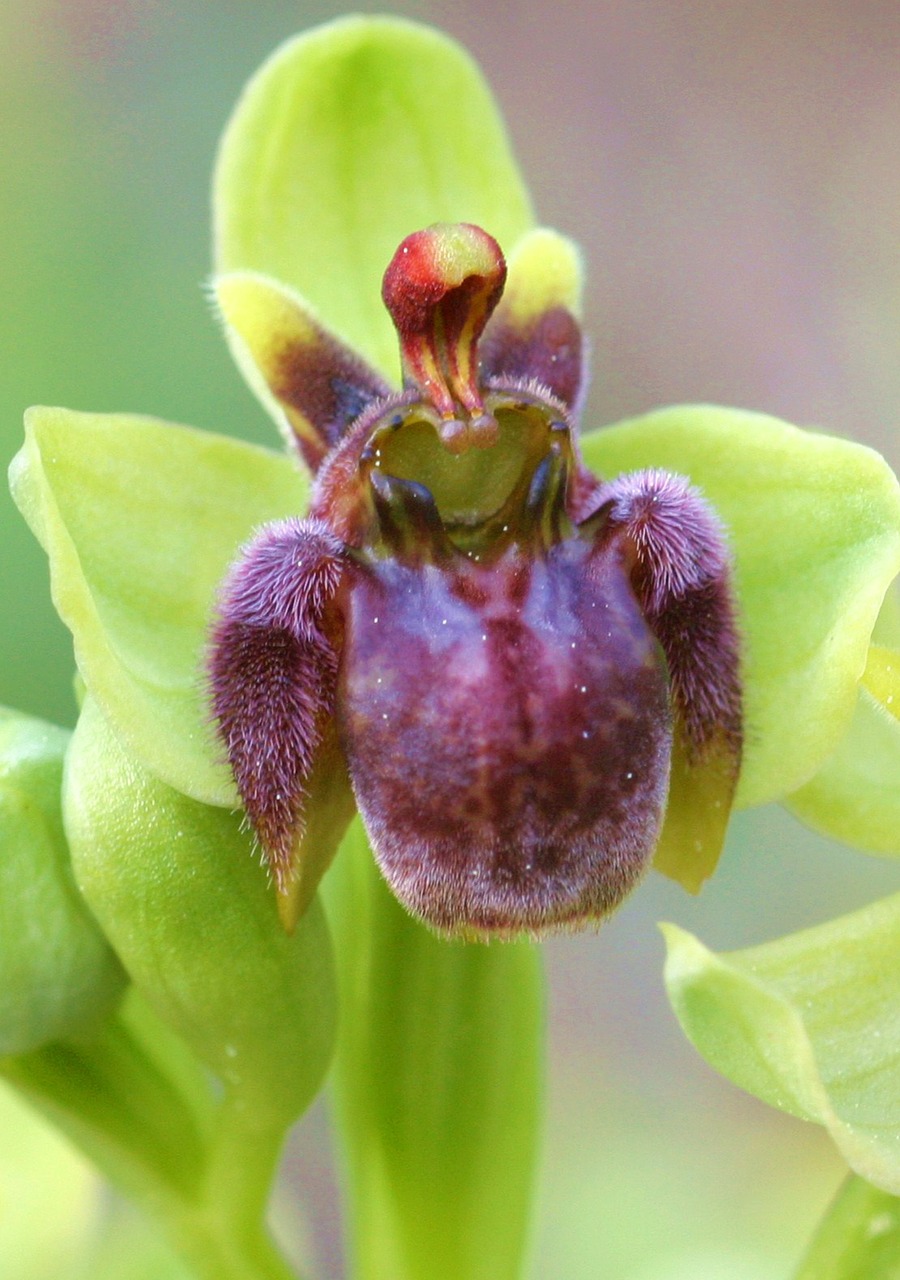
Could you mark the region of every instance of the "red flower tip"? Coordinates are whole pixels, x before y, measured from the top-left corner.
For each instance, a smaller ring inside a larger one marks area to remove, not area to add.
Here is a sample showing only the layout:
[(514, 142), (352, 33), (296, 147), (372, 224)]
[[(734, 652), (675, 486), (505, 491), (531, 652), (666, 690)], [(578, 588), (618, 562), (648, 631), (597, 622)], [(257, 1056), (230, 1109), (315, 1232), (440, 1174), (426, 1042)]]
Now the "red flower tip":
[(385, 273), (381, 295), (395, 325), (400, 342), (404, 377), (440, 415), (440, 437), (451, 453), (462, 453), (471, 446), (490, 447), (497, 438), (497, 422), (486, 410), (478, 384), (477, 342), (503, 291), (506, 278), (506, 262), (496, 240), (476, 225), (464, 224), (437, 224), (408, 236), (398, 248)]

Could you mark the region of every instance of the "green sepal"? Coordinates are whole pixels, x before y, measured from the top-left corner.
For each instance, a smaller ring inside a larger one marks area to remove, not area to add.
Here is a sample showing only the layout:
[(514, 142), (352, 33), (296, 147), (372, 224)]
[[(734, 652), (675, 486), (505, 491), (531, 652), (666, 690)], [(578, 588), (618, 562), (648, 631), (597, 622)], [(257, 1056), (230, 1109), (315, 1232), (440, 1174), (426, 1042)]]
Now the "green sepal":
[(399, 243), (407, 234), (438, 221), (467, 221), (486, 227), (507, 251), (532, 224), (531, 209), (498, 113), (479, 69), (460, 46), (435, 30), (396, 18), (349, 17), (333, 22), (284, 43), (249, 81), (222, 138), (214, 180), (215, 262), (217, 272), (255, 270), (295, 288), (312, 306), (323, 322), (389, 377), (399, 376), (396, 338), (380, 297), (381, 277)]
[(880, 646), (872, 646), (859, 689), (857, 705), (848, 730), (834, 753), (811, 781), (785, 801), (790, 809), (807, 824), (822, 833), (878, 855), (900, 856), (900, 670), (900, 655)]
[(342, 1026), (334, 1076), (334, 1097), (347, 1170), (354, 1278), (364, 1280), (517, 1280), (521, 1272), (534, 1186), (542, 1086), (543, 995), (539, 953), (530, 943), (465, 944), (438, 939), (399, 907), (379, 875), (361, 827), (355, 823), (322, 887), (335, 939), (341, 989)]
[(793, 1280), (897, 1280), (900, 1275), (900, 1198), (872, 1186), (852, 1174), (846, 1181), (818, 1230), (803, 1261)]
[(49, 556), (54, 605), (74, 636), (76, 660), (83, 679), (129, 752), (162, 780), (186, 794), (210, 804), (236, 805), (235, 788), (212, 729), (206, 704), (202, 662), (217, 587), (237, 550), (260, 524), (305, 510), (306, 483), (287, 458), (240, 442), (151, 419), (43, 408), (31, 410), (26, 419), (26, 443), (10, 467), (14, 499)]
[(0, 708), (0, 1057), (27, 1053), (52, 1040), (69, 1035), (92, 1033), (112, 1012), (127, 985), (125, 973), (75, 886), (62, 824), (61, 797), (62, 765), (70, 735), (61, 728)]
[(696, 938), (673, 925), (663, 926), (668, 949), (665, 976), (669, 997), (686, 1035), (711, 1065), (745, 1090), (776, 1107), (825, 1126), (852, 1169), (890, 1194), (900, 1194), (900, 986), (896, 980), (900, 955), (900, 894), (849, 915), (758, 947), (722, 955), (711, 953)]
[(336, 1000), (330, 944), (322, 911), (315, 902), (289, 938), (280, 926), (273, 892), (238, 816), (200, 804), (160, 782), (125, 753), (91, 699), (83, 709), (68, 755), (64, 791), (64, 814), (77, 881), (134, 982), (154, 1010), (220, 1078), (251, 1124), (269, 1128), (287, 1124), (303, 1111), (320, 1085), (334, 1046)]
[(654, 466), (689, 476), (719, 513), (733, 548), (744, 652), (747, 735), (737, 803), (745, 806), (783, 797), (806, 783), (835, 749), (851, 721), (874, 623), (887, 587), (900, 570), (900, 486), (881, 457), (861, 445), (799, 429), (764, 415), (712, 406), (683, 406), (664, 409), (588, 435), (583, 442), (585, 461), (603, 477)]

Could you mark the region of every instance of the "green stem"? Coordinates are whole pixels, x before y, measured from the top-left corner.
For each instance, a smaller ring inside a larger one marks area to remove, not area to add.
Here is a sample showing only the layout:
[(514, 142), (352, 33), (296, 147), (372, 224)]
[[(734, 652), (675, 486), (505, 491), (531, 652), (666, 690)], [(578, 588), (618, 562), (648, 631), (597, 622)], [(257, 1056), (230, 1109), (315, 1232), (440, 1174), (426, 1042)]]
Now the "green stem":
[(172, 1243), (200, 1280), (296, 1280), (295, 1274), (281, 1256), (258, 1221), (251, 1231), (245, 1228), (238, 1233), (233, 1230), (232, 1224), (224, 1221), (220, 1213), (204, 1209), (195, 1212), (187, 1211), (169, 1216), (164, 1224)]
[(181, 1041), (171, 1035), (139, 1001), (131, 1000), (90, 1042), (55, 1042), (29, 1055), (0, 1061), (0, 1071), (90, 1157), (108, 1178), (159, 1224), (200, 1280), (294, 1280), (294, 1275), (274, 1246), (265, 1229), (266, 1206), (284, 1134), (257, 1126), (239, 1098), (230, 1094), (216, 1107), (204, 1072)]
[(873, 1186), (856, 1175), (850, 1175), (823, 1219), (794, 1280), (896, 1280), (900, 1273), (900, 1198)]
[(258, 1258), (259, 1275), (287, 1280), (293, 1275), (275, 1249), (265, 1230), (266, 1210), (285, 1135), (283, 1126), (261, 1127), (252, 1110), (248, 1109), (239, 1091), (228, 1091), (222, 1103), (217, 1118), (217, 1127), (208, 1152), (203, 1199), (217, 1236), (232, 1246), (237, 1257), (250, 1254)]
[(53, 1042), (32, 1053), (0, 1062), (0, 1071), (90, 1157), (112, 1181), (131, 1196), (163, 1202), (193, 1197), (201, 1180), (211, 1108), (203, 1109), (196, 1095), (188, 1098), (156, 1055), (150, 1056), (124, 1015), (112, 1018), (92, 1041)]

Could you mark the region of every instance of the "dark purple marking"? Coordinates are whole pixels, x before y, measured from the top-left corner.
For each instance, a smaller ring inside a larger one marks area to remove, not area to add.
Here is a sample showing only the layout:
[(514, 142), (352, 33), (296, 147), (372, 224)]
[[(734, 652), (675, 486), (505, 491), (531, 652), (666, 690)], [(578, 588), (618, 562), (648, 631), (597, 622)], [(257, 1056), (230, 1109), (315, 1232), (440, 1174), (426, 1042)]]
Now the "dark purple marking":
[(534, 382), (546, 389), (569, 409), (577, 408), (584, 381), (584, 358), (582, 333), (577, 320), (565, 307), (557, 306), (539, 314), (523, 325), (512, 322), (505, 314), (502, 305), (491, 323), (487, 326), (480, 346), (482, 379), (493, 382)]
[(288, 343), (274, 354), (270, 368), (266, 371), (272, 392), (289, 411), (294, 410), (300, 419), (290, 417), (299, 450), (314, 474), (325, 456), (341, 439), (349, 426), (373, 401), (391, 396), (391, 389), (364, 361), (332, 335), (317, 327), (314, 341)]
[(732, 592), (730, 559), (722, 528), (712, 509), (685, 478), (660, 470), (650, 470), (620, 477), (600, 490), (600, 504), (609, 504), (608, 530), (625, 532), (635, 555), (633, 582), (647, 619), (666, 655), (677, 717), (684, 731), (689, 759), (701, 758), (708, 744), (714, 741), (725, 746), (737, 776), (742, 750), (742, 714), (741, 647)]
[(237, 560), (224, 584), (212, 635), (208, 666), (214, 714), (242, 800), (277, 883), (283, 890), (290, 881), (294, 847), (303, 827), (305, 787), (313, 769), (326, 718), (333, 713), (338, 661), (336, 644), (327, 627), (326, 612), (341, 579), (344, 550), (326, 527), (317, 521), (290, 520), (267, 527)]

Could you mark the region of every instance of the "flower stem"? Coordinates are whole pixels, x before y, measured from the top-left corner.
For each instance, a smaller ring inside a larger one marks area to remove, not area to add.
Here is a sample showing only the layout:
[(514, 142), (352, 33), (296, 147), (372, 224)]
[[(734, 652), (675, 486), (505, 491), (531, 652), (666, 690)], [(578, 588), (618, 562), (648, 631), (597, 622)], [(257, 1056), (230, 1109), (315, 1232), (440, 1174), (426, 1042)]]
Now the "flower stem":
[(255, 1229), (236, 1232), (233, 1224), (224, 1221), (219, 1212), (203, 1211), (193, 1213), (189, 1210), (184, 1215), (176, 1215), (164, 1224), (173, 1244), (192, 1269), (198, 1280), (297, 1280), (296, 1274), (283, 1259), (261, 1225), (257, 1222)]
[(203, 1193), (206, 1214), (218, 1240), (232, 1249), (236, 1258), (253, 1258), (256, 1270), (239, 1271), (235, 1274), (279, 1280), (294, 1276), (270, 1240), (265, 1229), (266, 1209), (284, 1138), (284, 1127), (263, 1127), (246, 1107), (239, 1092), (228, 1091), (217, 1116), (217, 1127), (208, 1152)]
[(873, 1186), (856, 1175), (850, 1175), (823, 1219), (795, 1276), (795, 1280), (894, 1280), (900, 1272), (900, 1198)]
[(92, 1041), (50, 1044), (32, 1054), (0, 1062), (0, 1072), (56, 1124), (98, 1165), (105, 1175), (157, 1223), (200, 1280), (295, 1280), (295, 1274), (277, 1251), (265, 1228), (266, 1206), (284, 1135), (283, 1128), (260, 1126), (246, 1100), (230, 1091), (216, 1107), (201, 1069), (182, 1043), (169, 1035), (146, 1008), (132, 998)]

